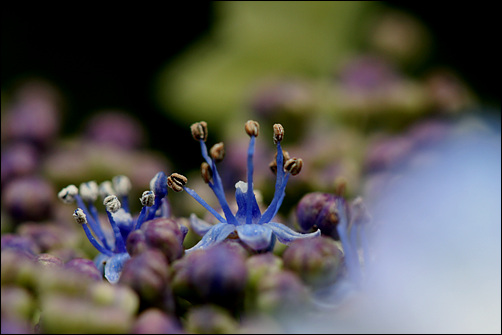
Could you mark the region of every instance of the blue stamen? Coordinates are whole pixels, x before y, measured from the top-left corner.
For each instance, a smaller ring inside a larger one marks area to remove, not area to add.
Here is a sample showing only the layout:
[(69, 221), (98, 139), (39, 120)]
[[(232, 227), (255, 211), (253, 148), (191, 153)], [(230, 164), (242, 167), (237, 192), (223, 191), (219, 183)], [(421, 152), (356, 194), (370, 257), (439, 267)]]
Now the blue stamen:
[(113, 254), (113, 252), (107, 249), (101, 245), (96, 241), (89, 228), (87, 225), (88, 224), (83, 223), (82, 226), (86, 235), (88, 239), (91, 243), (99, 252), (108, 256), (112, 256)]
[(125, 252), (126, 252), (126, 249), (124, 241), (122, 235), (118, 226), (115, 221), (111, 212), (107, 210), (106, 210), (110, 224), (111, 224), (114, 233), (115, 239), (115, 248), (114, 252), (120, 253)]
[(209, 157), (207, 149), (206, 143), (202, 140), (199, 140), (201, 147), (201, 152), (203, 157), (206, 161), (211, 167), (213, 176), (214, 183), (209, 183), (209, 185), (215, 194), (225, 215), (227, 222), (235, 225), (239, 224), (231, 211), (224, 194), (223, 185), (215, 164), (213, 160)]
[(184, 190), (190, 195), (213, 215), (217, 219), (221, 222), (228, 222), (206, 202), (192, 189), (185, 186), (184, 185)]
[(268, 208), (266, 209), (258, 223), (261, 224), (265, 222), (269, 222), (276, 214), (280, 206), (285, 195), (285, 188), (287, 184), (289, 177), (289, 173), (284, 179), (283, 158), (283, 154), (280, 142), (277, 142), (277, 156), (276, 160), (277, 166), (277, 174), (275, 188), (274, 197)]
[(253, 160), (255, 137), (254, 135), (250, 136), (250, 141), (248, 150), (247, 163), (247, 194), (246, 218), (246, 224), (252, 224), (252, 209), (254, 206), (258, 207), (254, 194), (253, 189)]
[(82, 199), (78, 193), (75, 197), (78, 207), (82, 208), (82, 209), (86, 214), (90, 227), (97, 237), (103, 244), (107, 249), (111, 250), (111, 248), (107, 242), (106, 238), (102, 230), (95, 207), (91, 204), (93, 203), (89, 201), (90, 207), (94, 209), (94, 212), (89, 212), (85, 203)]

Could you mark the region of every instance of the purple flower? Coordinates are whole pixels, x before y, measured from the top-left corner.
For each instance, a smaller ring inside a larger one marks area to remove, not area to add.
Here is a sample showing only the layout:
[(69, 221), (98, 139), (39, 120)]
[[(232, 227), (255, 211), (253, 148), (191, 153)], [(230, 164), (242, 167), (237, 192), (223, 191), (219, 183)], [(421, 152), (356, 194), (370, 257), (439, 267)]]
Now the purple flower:
[[(138, 217), (134, 218), (130, 215), (128, 193), (131, 187), (129, 179), (125, 176), (115, 176), (112, 181), (104, 181), (99, 187), (97, 183), (93, 181), (82, 183), (79, 190), (75, 185), (70, 185), (59, 192), (58, 196), (64, 203), (71, 203), (76, 201), (78, 206), (73, 215), (77, 223), (81, 224), (88, 239), (100, 253), (94, 260), (95, 264), (107, 280), (112, 283), (116, 283), (119, 279), (124, 264), (130, 257), (126, 247), (127, 238), (131, 232), (140, 229), (144, 222), (157, 217), (169, 217), (170, 209), (165, 197), (167, 194), (166, 175), (160, 171), (151, 181), (150, 186), (151, 190), (145, 191), (140, 199), (143, 207)], [(93, 202), (97, 199), (99, 193), (103, 199), (109, 222), (113, 232), (113, 237), (107, 235), (108, 231), (104, 230)]]
[(205, 142), (207, 138), (207, 125), (205, 121), (194, 123), (191, 127), (193, 137), (200, 142), (202, 154), (205, 161), (201, 166), (201, 172), (205, 182), (209, 185), (215, 194), (223, 211), (224, 216), (221, 215), (206, 202), (192, 189), (185, 186), (187, 178), (182, 175), (175, 173), (168, 177), (168, 186), (178, 192), (184, 190), (215, 216), (219, 223), (212, 225), (192, 215), (191, 224), (194, 231), (204, 237), (193, 247), (185, 251), (189, 252), (199, 249), (204, 249), (221, 242), (231, 235), (237, 235), (241, 241), (255, 251), (267, 251), (273, 248), (276, 238), (283, 243), (288, 244), (297, 239), (321, 235), (319, 230), (309, 234), (299, 233), (280, 223), (271, 221), (277, 213), (285, 196), (285, 189), (290, 175), (295, 175), (299, 173), (304, 162), (298, 158), (285, 159), (281, 144), (284, 134), (284, 128), (279, 124), (274, 124), (274, 141), (277, 147), (276, 165), (270, 167), (276, 171), (275, 193), (272, 202), (262, 214), (258, 205), (253, 189), (253, 158), (255, 142), (259, 132), (259, 124), (255, 121), (246, 121), (245, 129), (250, 138), (250, 142), (247, 155), (247, 182), (240, 181), (236, 183), (236, 201), (238, 208), (236, 214), (232, 213), (226, 199), (221, 179), (216, 168), (216, 162), (222, 159), (224, 155), (224, 151), (222, 143), (217, 144), (208, 152)]

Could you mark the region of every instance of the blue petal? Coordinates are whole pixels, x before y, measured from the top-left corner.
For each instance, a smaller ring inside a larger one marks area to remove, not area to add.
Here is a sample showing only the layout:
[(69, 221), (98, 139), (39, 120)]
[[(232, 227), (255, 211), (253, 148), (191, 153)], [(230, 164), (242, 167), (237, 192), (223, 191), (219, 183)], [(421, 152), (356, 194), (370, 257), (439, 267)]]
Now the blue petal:
[(107, 254), (99, 253), (94, 259), (94, 263), (102, 275), (104, 275), (104, 268), (106, 263), (111, 256), (105, 255)]
[(195, 246), (189, 249), (185, 250), (185, 254), (195, 250), (206, 248), (221, 242), (226, 239), (228, 235), (235, 231), (236, 226), (225, 222), (223, 223), (219, 223), (213, 226), (212, 227)]
[(104, 276), (109, 282), (113, 284), (117, 283), (120, 277), (121, 272), (125, 262), (131, 257), (127, 252), (125, 253), (116, 254), (110, 257), (106, 263), (104, 270)]
[(190, 216), (190, 224), (195, 233), (196, 233), (201, 236), (204, 236), (214, 225), (211, 224), (203, 220), (199, 219), (196, 215), (192, 213)]
[(250, 247), (255, 250), (261, 250), (265, 249), (270, 245), (272, 238), (272, 230), (264, 225), (252, 224), (247, 224), (245, 225), (241, 225), (236, 227), (237, 232), (241, 241), (242, 241)]
[(270, 222), (262, 225), (271, 229), (274, 233), (277, 238), (281, 243), (288, 244), (297, 239), (306, 238), (316, 237), (321, 235), (321, 231), (318, 229), (316, 232), (304, 234), (303, 233), (299, 233), (295, 231), (281, 223)]

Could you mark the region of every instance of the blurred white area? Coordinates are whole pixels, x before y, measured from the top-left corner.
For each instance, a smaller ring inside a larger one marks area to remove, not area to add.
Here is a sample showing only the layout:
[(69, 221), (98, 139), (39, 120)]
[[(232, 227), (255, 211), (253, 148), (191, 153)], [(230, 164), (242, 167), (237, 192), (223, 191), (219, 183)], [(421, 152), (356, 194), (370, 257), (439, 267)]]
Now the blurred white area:
[(289, 323), (287, 332), (299, 333), (501, 333), (501, 152), (500, 119), (471, 119), (459, 123), (450, 137), (432, 150), (415, 155), (405, 169), (398, 172), (386, 190), (382, 190), (381, 198), (368, 205), (378, 230), (372, 237), (374, 258), (365, 290), (349, 300), (337, 309), (329, 310), (306, 321)]

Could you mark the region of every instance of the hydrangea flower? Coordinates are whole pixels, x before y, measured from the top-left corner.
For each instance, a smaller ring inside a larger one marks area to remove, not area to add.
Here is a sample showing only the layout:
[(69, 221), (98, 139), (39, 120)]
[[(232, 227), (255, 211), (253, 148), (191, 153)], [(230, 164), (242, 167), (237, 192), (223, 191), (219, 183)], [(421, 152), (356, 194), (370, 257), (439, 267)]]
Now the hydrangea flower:
[[(144, 191), (140, 199), (143, 206), (138, 217), (134, 220), (129, 209), (128, 194), (131, 188), (131, 182), (125, 175), (116, 176), (111, 181), (105, 181), (99, 185), (94, 181), (82, 183), (78, 189), (75, 185), (70, 185), (61, 190), (57, 196), (65, 203), (72, 203), (76, 201), (78, 207), (73, 214), (75, 221), (81, 225), (88, 239), (100, 253), (94, 260), (96, 265), (110, 283), (116, 283), (119, 279), (124, 263), (131, 257), (126, 249), (127, 238), (131, 232), (140, 228), (144, 222), (157, 217), (169, 217), (170, 209), (166, 197), (167, 193), (166, 174), (160, 171), (151, 181), (150, 186), (151, 190)], [(94, 204), (99, 194), (102, 198), (113, 233), (113, 238), (105, 231), (99, 219), (98, 212)]]
[(194, 231), (203, 237), (196, 245), (184, 252), (188, 253), (194, 250), (207, 248), (221, 242), (231, 235), (237, 235), (241, 241), (255, 251), (268, 251), (273, 248), (276, 238), (284, 244), (288, 244), (297, 239), (314, 237), (320, 235), (320, 230), (306, 234), (299, 233), (280, 223), (271, 221), (277, 213), (285, 196), (285, 190), (289, 177), (300, 172), (303, 162), (300, 158), (289, 158), (288, 154), (282, 150), (281, 144), (284, 134), (284, 128), (279, 124), (273, 125), (274, 135), (273, 139), (277, 147), (276, 160), (269, 166), (276, 174), (275, 193), (272, 201), (267, 209), (262, 213), (258, 205), (253, 189), (253, 158), (255, 141), (259, 131), (259, 125), (256, 121), (248, 120), (245, 125), (245, 130), (250, 137), (250, 141), (247, 155), (247, 182), (240, 181), (236, 183), (236, 202), (239, 210), (233, 214), (226, 200), (221, 179), (218, 173), (215, 163), (224, 158), (224, 146), (221, 142), (213, 146), (208, 153), (206, 142), (208, 132), (207, 123), (203, 121), (192, 124), (191, 129), (193, 138), (200, 142), (202, 155), (205, 161), (201, 166), (201, 172), (204, 180), (210, 187), (216, 196), (225, 216), (222, 216), (205, 201), (192, 189), (186, 187), (187, 178), (180, 174), (174, 173), (169, 176), (167, 182), (169, 187), (178, 192), (184, 190), (203, 206), (220, 222), (216, 225), (212, 225), (198, 218), (193, 213), (190, 218), (190, 222)]

